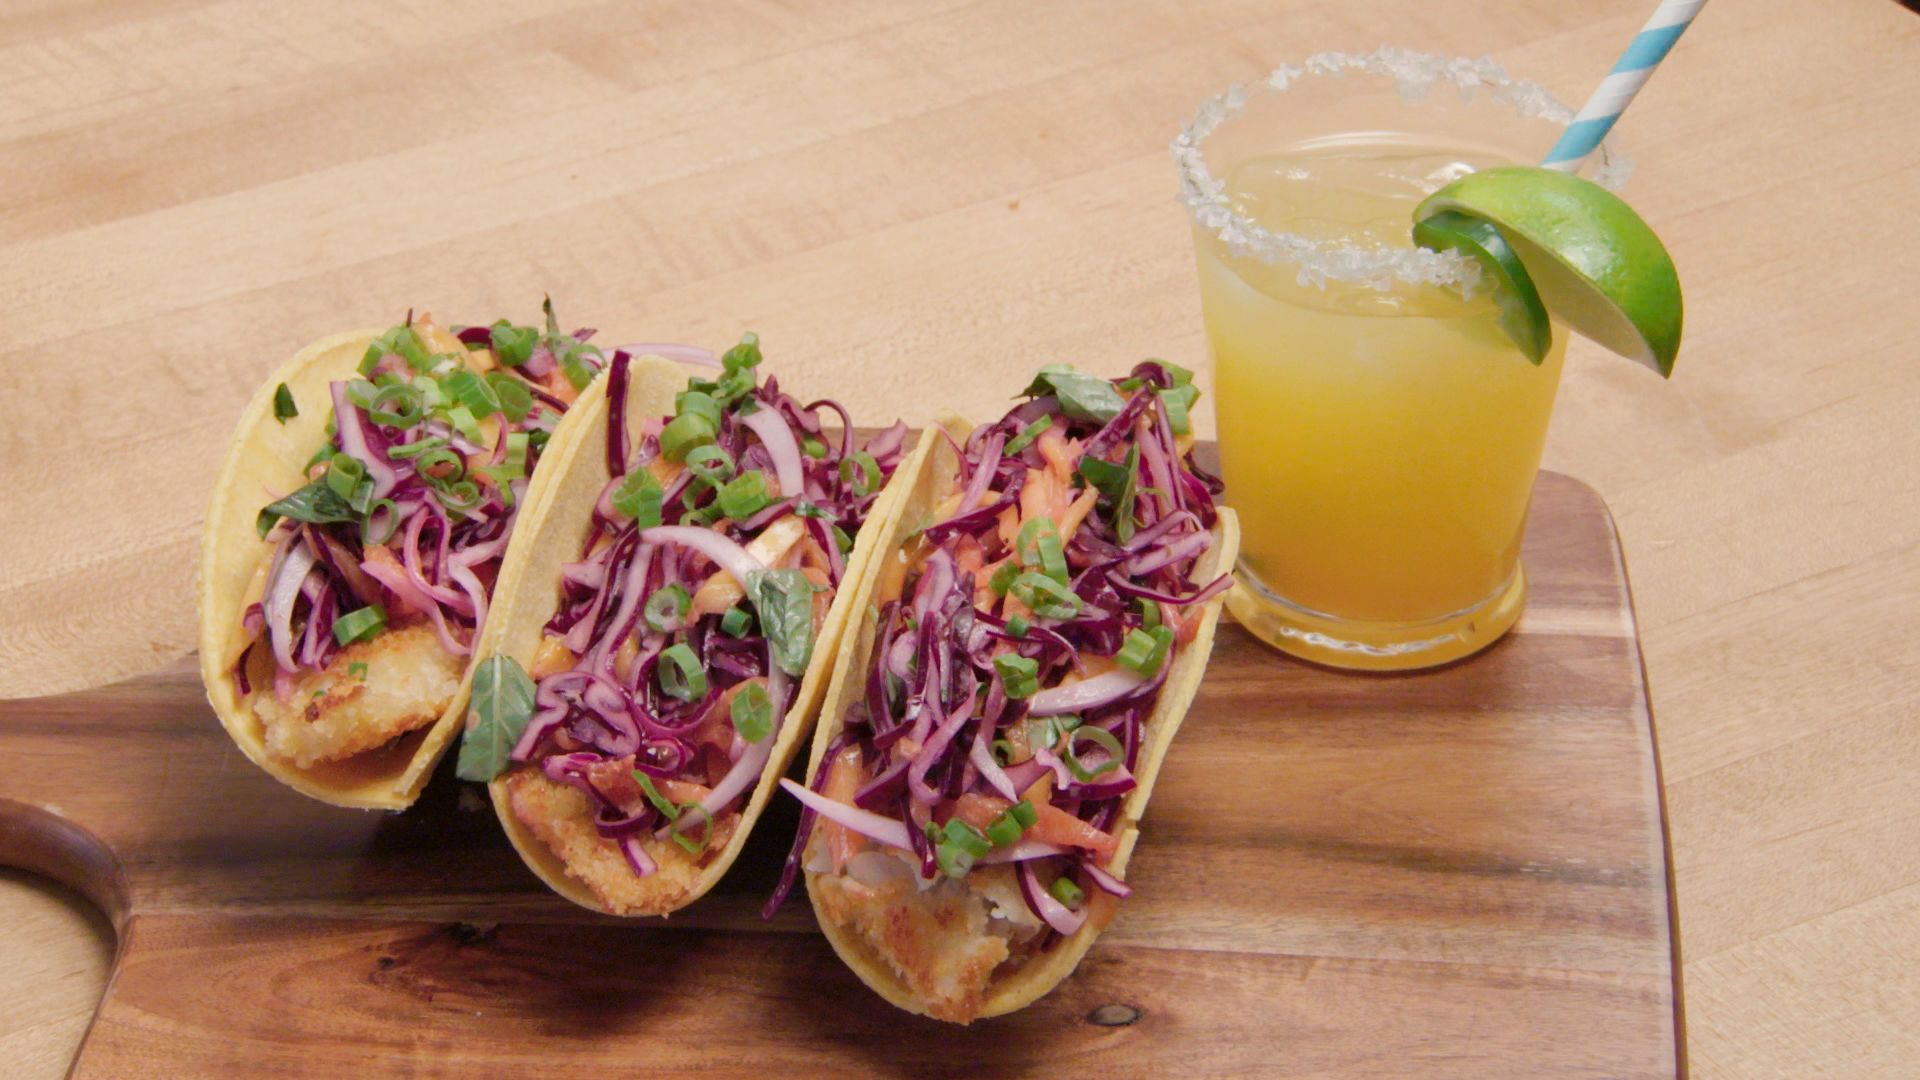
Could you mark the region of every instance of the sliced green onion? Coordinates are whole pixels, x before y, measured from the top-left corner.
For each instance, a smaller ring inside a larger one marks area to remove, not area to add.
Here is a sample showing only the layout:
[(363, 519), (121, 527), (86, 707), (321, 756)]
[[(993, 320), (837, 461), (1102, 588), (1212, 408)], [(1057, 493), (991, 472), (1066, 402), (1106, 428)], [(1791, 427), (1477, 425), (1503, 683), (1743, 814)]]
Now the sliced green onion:
[(721, 406), (710, 394), (697, 390), (691, 389), (677, 393), (675, 399), (675, 416), (697, 415), (706, 419), (716, 432), (721, 425), (723, 412)]
[(987, 838), (980, 830), (957, 817), (948, 821), (944, 829), (945, 842), (976, 856), (984, 856), (992, 850)]
[(1061, 555), (1057, 525), (1049, 518), (1039, 517), (1030, 520), (1023, 524), (1017, 536), (1015, 547), (1016, 560), (1026, 569), (1046, 572), (1050, 577), (1055, 575), (1048, 570), (1046, 552), (1043, 546), (1045, 540), (1052, 539), (1054, 556), (1059, 559), (1062, 574), (1057, 577), (1064, 583), (1064, 559)]
[(1071, 618), (1081, 610), (1081, 600), (1066, 585), (1042, 573), (1028, 571), (1020, 573), (1015, 579), (1011, 589), (1014, 596), (1035, 613), (1046, 618), (1061, 619)]
[(1037, 661), (1010, 653), (993, 657), (993, 666), (1001, 678), (1008, 698), (1025, 699), (1038, 690), (1037, 677)]
[[(647, 773), (636, 769), (632, 774), (642, 788), (650, 804), (671, 823), (670, 837), (688, 852), (697, 852), (703, 849), (711, 837), (712, 819), (710, 813), (698, 803), (676, 804), (659, 792), (652, 779)], [(685, 835), (682, 824), (690, 810), (702, 815), (704, 827), (700, 839), (695, 840)]]
[(856, 451), (851, 455), (842, 459), (839, 465), (839, 472), (842, 480), (850, 485), (856, 495), (865, 495), (877, 488), (881, 481), (881, 472), (875, 458), (865, 451)]
[(1029, 747), (1043, 747), (1051, 749), (1060, 743), (1061, 738), (1078, 729), (1083, 722), (1078, 714), (1062, 714), (1055, 716), (1028, 720), (1026, 730)]
[(727, 610), (723, 615), (720, 622), (720, 627), (723, 633), (735, 638), (743, 638), (751, 628), (752, 618), (743, 608), (736, 606)]
[(832, 527), (831, 531), (840, 550), (843, 554), (850, 553), (855, 545), (853, 538), (840, 526), (836, 524)]
[(1052, 425), (1052, 416), (1045, 416), (1033, 421), (1004, 446), (1002, 450), (1003, 456), (1009, 456), (1022, 452)]
[(503, 319), (492, 324), (489, 335), (491, 348), (496, 359), (502, 364), (509, 367), (518, 367), (528, 361), (539, 338), (539, 332), (533, 328), (515, 326)]
[(369, 421), (384, 427), (407, 428), (419, 423), (424, 414), (425, 406), (423, 393), (409, 384), (397, 383), (378, 390), (365, 406)]
[(1055, 880), (1048, 886), (1048, 891), (1051, 896), (1069, 909), (1077, 909), (1084, 902), (1084, 893), (1075, 883), (1063, 875)]
[(1020, 568), (1016, 560), (1005, 560), (994, 572), (989, 581), (989, 586), (996, 596), (1004, 597), (1012, 587), (1020, 572)]
[(691, 450), (712, 443), (717, 433), (717, 425), (696, 412), (678, 416), (664, 427), (659, 437), (662, 455), (670, 462), (683, 464)]
[[(388, 543), (397, 531), (400, 523), (396, 505), (391, 498), (382, 498), (372, 501), (368, 506), (365, 519), (361, 524), (362, 547)], [(386, 525), (384, 531), (376, 531), (376, 522), (382, 522)], [(380, 516), (383, 510), (385, 514), (384, 519)]]
[(993, 753), (998, 764), (1003, 766), (1013, 764), (1016, 752), (1011, 742), (1005, 739), (997, 739), (992, 742), (990, 749)]
[(716, 500), (722, 514), (726, 517), (735, 521), (746, 520), (776, 501), (768, 488), (766, 474), (759, 470), (750, 470), (740, 474), (720, 488)]
[(484, 442), (484, 436), (473, 413), (467, 406), (457, 404), (446, 411), (446, 417), (450, 425), (467, 440), (474, 443)]
[(1190, 411), (1199, 394), (1198, 389), (1190, 384), (1156, 392), (1167, 410), (1170, 425), (1174, 434), (1179, 435), (1191, 434)]
[(1149, 629), (1136, 629), (1129, 631), (1115, 660), (1118, 665), (1150, 679), (1159, 672), (1165, 661), (1174, 639), (1172, 628), (1162, 625)]
[(391, 333), (393, 350), (403, 357), (409, 368), (416, 372), (426, 372), (434, 366), (435, 358), (428, 353), (411, 326), (397, 328)]
[(460, 454), (443, 444), (419, 454), (415, 463), (416, 472), (429, 484), (442, 481), (450, 481), (464, 474), (466, 461)]
[(371, 639), (387, 624), (387, 617), (382, 607), (376, 603), (337, 617), (332, 628), (337, 643), (342, 646)]
[(705, 697), (708, 690), (707, 676), (690, 647), (683, 642), (665, 649), (659, 657), (658, 678), (663, 692), (682, 701), (696, 701)]
[(449, 398), (469, 410), (469, 414), (476, 419), (483, 419), (501, 411), (500, 402), (493, 388), (485, 379), (468, 369), (458, 369), (449, 373), (442, 381), (442, 387)]
[(277, 421), (282, 424), (287, 420), (298, 416), (299, 412), (291, 392), (287, 384), (283, 381), (276, 389), (274, 399), (274, 414)]
[(801, 446), (802, 450), (807, 456), (817, 459), (824, 459), (829, 454), (829, 447), (823, 440), (808, 436), (802, 439)]
[(390, 459), (404, 460), (416, 457), (429, 451), (443, 449), (449, 447), (449, 442), (446, 438), (438, 436), (427, 436), (411, 442), (395, 444), (387, 449), (386, 454)]
[(754, 682), (734, 695), (730, 708), (730, 719), (740, 737), (750, 743), (757, 743), (765, 739), (772, 733), (774, 721), (770, 694), (762, 683)]
[(1009, 808), (1007, 814), (1020, 825), (1023, 829), (1034, 825), (1037, 820), (1037, 809), (1030, 801), (1023, 799)]
[(669, 584), (657, 590), (648, 597), (643, 608), (643, 616), (647, 624), (656, 631), (667, 632), (682, 628), (692, 600), (687, 590), (679, 584)]
[(368, 664), (364, 662), (354, 662), (349, 664), (348, 671), (349, 676), (355, 678), (364, 679), (369, 669)]
[(533, 398), (525, 382), (511, 375), (496, 371), (487, 373), (485, 377), (486, 384), (498, 402), (500, 410), (510, 423), (518, 423), (524, 420), (533, 409)]
[(987, 828), (984, 832), (986, 838), (996, 848), (1006, 847), (1018, 841), (1025, 829), (1009, 809), (998, 816)]
[(1141, 614), (1145, 627), (1150, 630), (1161, 625), (1162, 620), (1159, 602), (1141, 597), (1137, 602), (1137, 606)]
[(660, 793), (649, 774), (637, 769), (633, 773), (634, 778), (641, 786), (649, 802), (655, 809), (670, 821), (677, 819), (681, 807)]
[(617, 512), (638, 522), (640, 528), (651, 528), (661, 524), (664, 490), (650, 470), (643, 467), (628, 473), (610, 500)]
[[(683, 805), (679, 814), (674, 820), (669, 834), (671, 839), (689, 853), (697, 853), (703, 850), (711, 839), (713, 823), (712, 815), (705, 807), (695, 801)], [(689, 830), (682, 824), (690, 814), (698, 814), (702, 820), (703, 827), (697, 840), (687, 834)]]
[(477, 507), (485, 498), (479, 487), (473, 480), (461, 479), (435, 488), (436, 495), (443, 506), (450, 510), (461, 512)]
[(1017, 614), (1007, 620), (1006, 627), (1008, 634), (1015, 638), (1024, 638), (1031, 628), (1031, 622), (1024, 616)]
[(705, 445), (694, 449), (686, 455), (686, 466), (709, 485), (718, 488), (734, 476), (737, 468), (733, 459), (724, 449), (714, 445)]
[[(1106, 731), (1096, 727), (1084, 726), (1074, 729), (1070, 734), (1065, 752), (1059, 756), (1073, 776), (1083, 782), (1090, 781), (1101, 775), (1119, 768), (1124, 758), (1124, 749), (1116, 737)], [(1110, 759), (1090, 769), (1078, 759), (1077, 746), (1083, 740), (1090, 741), (1108, 751)]]
[(365, 465), (357, 459), (344, 453), (335, 453), (331, 459), (325, 478), (328, 488), (344, 499), (350, 499), (367, 473)]

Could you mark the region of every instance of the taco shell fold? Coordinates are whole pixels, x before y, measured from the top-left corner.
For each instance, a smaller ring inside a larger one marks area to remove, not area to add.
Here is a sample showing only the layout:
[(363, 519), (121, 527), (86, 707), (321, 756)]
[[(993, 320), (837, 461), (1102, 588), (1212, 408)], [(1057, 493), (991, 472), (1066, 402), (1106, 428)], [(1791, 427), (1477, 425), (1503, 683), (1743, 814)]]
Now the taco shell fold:
[[(210, 704), (239, 749), (264, 771), (296, 790), (327, 803), (345, 807), (398, 810), (411, 806), (451, 741), (466, 710), (473, 665), (465, 660), (447, 657), (445, 668), (460, 670), (458, 685), (448, 705), (432, 722), (375, 747), (344, 758), (303, 766), (269, 752), (264, 723), (238, 689), (232, 670), (253, 643), (241, 626), (249, 589), (274, 555), (275, 545), (259, 537), (254, 522), (265, 504), (308, 483), (304, 468), (316, 449), (327, 441), (326, 428), (332, 409), (329, 384), (357, 376), (359, 362), (381, 331), (365, 330), (331, 336), (307, 347), (266, 379), (243, 413), (213, 489), (205, 520), (197, 587), (199, 660)], [(299, 413), (281, 422), (275, 416), (275, 393), (282, 383), (289, 389)], [(271, 684), (271, 663), (249, 670), (256, 687)], [(602, 393), (598, 380), (579, 399), (583, 405)], [(528, 490), (530, 497), (548, 471), (538, 468)], [(495, 588), (509, 580), (503, 569)], [(556, 440), (567, 426), (563, 416)]]
[[(725, 834), (725, 843), (691, 856), (670, 841), (648, 843), (660, 871), (643, 878), (633, 876), (612, 846), (597, 840), (590, 816), (553, 831), (570, 858), (564, 858), (513, 810), (516, 793), (552, 812), (581, 811), (590, 806), (584, 795), (547, 780), (536, 765), (515, 764), (488, 785), (502, 828), (528, 867), (558, 894), (589, 910), (625, 916), (668, 915), (701, 897), (721, 879), (744, 846), (771, 793), (810, 731), (860, 585), (867, 579), (878, 526), (893, 519), (905, 477), (931, 440), (922, 439), (875, 501), (849, 555), (841, 585), (818, 634), (805, 674), (798, 680), (766, 765)], [(482, 658), (505, 655), (529, 670), (546, 626), (559, 607), (562, 565), (579, 560), (591, 529), (596, 500), (611, 481), (604, 448), (612, 404), (601, 395), (588, 407), (584, 399), (568, 417), (577, 421), (563, 449), (549, 448), (554, 468), (529, 532), (511, 552), (500, 576), (512, 586), (496, 592), (496, 613), (477, 653)], [(625, 421), (629, 431), (675, 411), (675, 394), (687, 387), (687, 370), (659, 357), (638, 357), (629, 366)], [(570, 861), (594, 860), (619, 880), (619, 900), (608, 904), (583, 880), (582, 867), (569, 868)]]
[[(1001, 1015), (1028, 1006), (1070, 976), (1104, 926), (1091, 917), (1072, 936), (1055, 936), (1037, 956), (989, 980), (979, 1010), (967, 1018), (947, 1015), (912, 986), (862, 930), (835, 917), (840, 907), (824, 900), (819, 874), (808, 870), (806, 880), (817, 919), (832, 948), (865, 984), (893, 1005), (910, 1012), (959, 1021)], [(930, 430), (914, 460), (902, 466), (895, 483), (905, 482), (897, 505), (876, 536), (872, 562), (853, 601), (853, 610), (867, 613), (890, 563), (903, 561), (904, 545), (934, 518), (935, 508), (960, 489), (960, 461), (953, 445), (964, 445), (974, 425), (948, 413), (940, 420), (952, 441)], [(1120, 819), (1112, 830), (1119, 844), (1106, 869), (1123, 878), (1159, 768), (1202, 680), (1224, 596), (1207, 600), (1194, 639), (1177, 653), (1145, 728), (1135, 776), (1138, 786), (1126, 796)], [(848, 633), (833, 670), (814, 735), (807, 775), (816, 776), (849, 711), (862, 701), (877, 628), (864, 617)], [(1199, 559), (1190, 580), (1210, 581), (1231, 568), (1238, 549), (1238, 522), (1231, 508), (1220, 506), (1212, 545)], [(905, 918), (881, 919), (885, 925), (899, 926)]]

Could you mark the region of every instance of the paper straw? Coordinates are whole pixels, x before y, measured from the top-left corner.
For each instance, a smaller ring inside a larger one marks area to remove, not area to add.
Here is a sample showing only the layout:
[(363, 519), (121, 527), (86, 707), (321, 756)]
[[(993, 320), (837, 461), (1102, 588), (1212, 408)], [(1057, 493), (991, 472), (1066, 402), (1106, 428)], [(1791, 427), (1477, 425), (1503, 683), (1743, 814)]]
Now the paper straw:
[(1664, 0), (1543, 161), (1542, 166), (1571, 174), (1597, 146), (1707, 0)]

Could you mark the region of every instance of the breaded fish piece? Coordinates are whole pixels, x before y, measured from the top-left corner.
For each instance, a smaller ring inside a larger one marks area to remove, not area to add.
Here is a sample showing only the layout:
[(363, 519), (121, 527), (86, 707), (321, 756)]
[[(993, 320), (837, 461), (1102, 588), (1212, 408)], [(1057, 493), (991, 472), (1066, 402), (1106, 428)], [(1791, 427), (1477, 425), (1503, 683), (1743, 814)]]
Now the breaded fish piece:
[(462, 682), (467, 657), (447, 654), (433, 629), (423, 621), (407, 625), (395, 625), (371, 640), (343, 647), (324, 671), (304, 672), (294, 680), (292, 694), (284, 701), (276, 696), (271, 680), (257, 689), (250, 702), (262, 725), (267, 753), (302, 769), (376, 748), (406, 733), (434, 723), (447, 708)]
[(882, 960), (924, 1001), (929, 1016), (967, 1024), (982, 1010), (986, 988), (995, 971), (1011, 957), (1008, 938), (989, 931), (988, 900), (966, 883), (948, 880), (922, 891), (911, 876), (898, 877), (874, 887), (841, 875), (822, 874), (810, 878), (808, 885), (820, 915), (850, 933)]
[(511, 811), (555, 856), (564, 861), (566, 873), (587, 885), (608, 912), (618, 915), (644, 914), (673, 909), (686, 901), (698, 883), (706, 866), (725, 849), (740, 817), (737, 812), (722, 813), (712, 822), (712, 833), (700, 852), (688, 852), (676, 842), (648, 840), (643, 846), (659, 867), (647, 877), (637, 877), (614, 841), (600, 836), (594, 822), (594, 806), (585, 794), (571, 786), (551, 780), (536, 768), (522, 767), (504, 776)]

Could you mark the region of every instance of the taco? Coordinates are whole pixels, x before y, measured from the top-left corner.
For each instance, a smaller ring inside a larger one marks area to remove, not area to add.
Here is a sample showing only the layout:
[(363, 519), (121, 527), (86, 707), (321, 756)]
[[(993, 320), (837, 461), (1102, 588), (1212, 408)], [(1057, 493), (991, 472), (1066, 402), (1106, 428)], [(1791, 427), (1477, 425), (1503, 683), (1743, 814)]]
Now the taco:
[(546, 332), (503, 322), (454, 332), (424, 314), (390, 330), (337, 335), (309, 346), (270, 377), (244, 413), (209, 501), (197, 588), (200, 662), (210, 704), (239, 747), (268, 773), (305, 794), (341, 806), (400, 809), (412, 803), (465, 713), (470, 660), (516, 526), (524, 517), (537, 466), (565, 430), (563, 418), (577, 398), (598, 396), (592, 385), (602, 360), (587, 331), (561, 334), (548, 304)]
[[(624, 916), (667, 915), (704, 894), (725, 873), (808, 731), (849, 611), (850, 584), (863, 580), (871, 543), (865, 523), (888, 518), (897, 493), (887, 483), (904, 455), (906, 429), (899, 424), (860, 443), (843, 409), (828, 400), (804, 405), (755, 374), (762, 354), (750, 334), (707, 380), (649, 358), (612, 364), (606, 398), (587, 414), (530, 536), (506, 572), (515, 583), (488, 638), (461, 758), (462, 777), (486, 780), (504, 830), (529, 867), (559, 894), (589, 909)], [(821, 413), (837, 414), (838, 433), (823, 428)]]
[(958, 1023), (1021, 1009), (1069, 975), (1130, 890), (1123, 878), (1158, 768), (1201, 679), (1239, 537), (1233, 512), (1214, 503), (1219, 483), (1192, 466), (1186, 418), (1196, 392), (1184, 370), (1151, 360), (1112, 382), (1056, 366), (1041, 370), (1022, 405), (987, 428), (948, 419), (880, 537), (872, 568), (855, 603), (869, 619), (848, 637), (813, 737), (808, 787), (782, 782), (805, 805), (799, 834), (772, 911), (801, 867), (816, 916), (836, 952), (875, 992), (903, 1009)]

